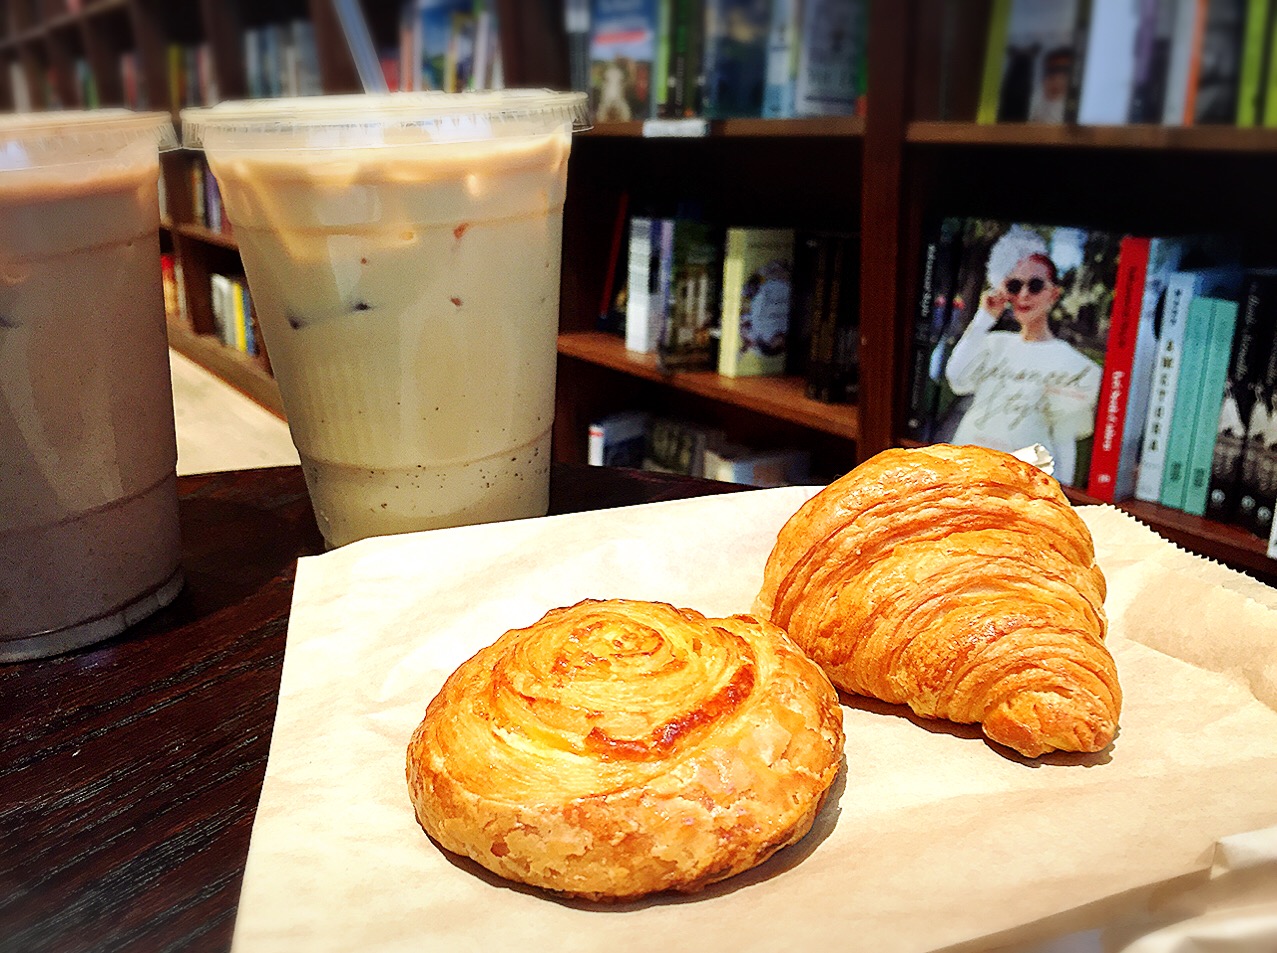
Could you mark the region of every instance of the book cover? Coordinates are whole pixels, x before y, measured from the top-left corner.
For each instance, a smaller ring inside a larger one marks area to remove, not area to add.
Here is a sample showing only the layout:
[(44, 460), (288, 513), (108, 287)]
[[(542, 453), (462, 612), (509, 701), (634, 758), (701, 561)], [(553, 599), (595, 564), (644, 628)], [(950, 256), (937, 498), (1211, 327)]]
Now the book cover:
[(1198, 422), (1197, 413), (1205, 382), (1205, 372), (1215, 308), (1217, 299), (1198, 294), (1189, 303), (1185, 321), (1185, 331), (1179, 359), (1178, 383), (1169, 427), (1167, 432), (1165, 460), (1158, 503), (1181, 511), (1185, 507), (1188, 478), (1189, 455)]
[(1264, 82), (1268, 67), (1268, 39), (1272, 26), (1273, 0), (1247, 0), (1242, 44), (1235, 124), (1239, 127), (1254, 127), (1261, 124), (1264, 107)]
[(937, 375), (942, 382), (931, 439), (940, 442), (974, 444), (1007, 451), (1041, 443), (1054, 457), (1056, 479), (1067, 485), (1086, 485), (1114, 293), (1121, 236), (1104, 231), (969, 218), (962, 238), (962, 259), (954, 294), (965, 306), (952, 308), (938, 357)]
[(590, 59), (590, 104), (595, 121), (602, 123), (637, 120), (649, 117), (653, 94), (651, 85), (656, 47), (657, 0), (594, 0), (591, 12)]
[(1149, 238), (1129, 236), (1121, 240), (1115, 292), (1102, 380), (1087, 489), (1090, 494), (1107, 503), (1116, 500), (1116, 484), (1141, 321), (1145, 281), (1151, 244)]
[[(980, 121), (1061, 123), (1065, 121), (1075, 64), (1080, 55), (1077, 46), (1078, 0), (1012, 0), (1008, 5), (998, 4), (990, 28), (990, 43)], [(997, 18), (999, 14), (1006, 16), (1004, 32)]]
[(704, 77), (703, 115), (710, 118), (753, 117), (761, 115), (766, 75), (770, 13), (770, 0), (706, 0), (704, 7), (703, 71)]
[(1153, 376), (1141, 445), (1135, 492), (1136, 499), (1159, 503), (1164, 476), (1169, 433), (1178, 396), (1180, 370), (1188, 310), (1196, 295), (1236, 297), (1242, 279), (1242, 271), (1239, 265), (1224, 265), (1215, 267), (1173, 272), (1166, 280), (1165, 299), (1155, 352)]
[(1223, 388), (1210, 464), (1210, 479), (1204, 515), (1221, 522), (1232, 521), (1237, 513), (1243, 455), (1248, 434), (1248, 422), (1254, 409), (1266, 359), (1273, 342), (1274, 324), (1277, 319), (1277, 270), (1255, 270), (1247, 273), (1236, 330)]
[(473, 14), (473, 0), (417, 0), (415, 26), (416, 38), (414, 46), (418, 57), (416, 71), (420, 78), (419, 89), (449, 91), (449, 56), (454, 27), (454, 17)]
[(796, 115), (796, 92), (801, 23), (801, 0), (773, 0), (768, 34), (764, 97), (762, 115), (767, 118), (784, 118)]
[(1173, 0), (1176, 13), (1170, 57), (1162, 122), (1167, 125), (1183, 125), (1192, 121), (1208, 0)]
[(953, 300), (953, 291), (961, 258), (961, 242), (965, 220), (949, 216), (938, 223), (924, 253), (922, 287), (915, 322), (911, 368), (909, 402), (905, 426), (906, 437), (921, 441), (929, 441), (939, 392), (938, 368), (935, 356), (948, 323)]
[(652, 332), (651, 307), (651, 297), (653, 242), (653, 219), (646, 216), (633, 216), (630, 221), (627, 274), (627, 294), (625, 328), (626, 349), (641, 353), (650, 353), (655, 350), (655, 339)]
[(723, 441), (723, 432), (686, 421), (662, 417), (655, 417), (650, 420), (646, 433), (642, 468), (653, 471), (678, 473), (697, 477), (704, 476), (705, 455), (708, 448)]
[(782, 374), (785, 370), (791, 297), (795, 234), (792, 229), (730, 228), (726, 232), (722, 288), (722, 313), (718, 372), (728, 377)]
[(671, 223), (672, 245), (664, 327), (658, 352), (659, 364), (665, 370), (707, 369), (717, 367), (719, 354), (717, 335), (722, 304), (721, 285), (723, 270), (721, 234), (709, 224), (692, 218), (678, 218)]
[(1089, 31), (1085, 52), (1077, 120), (1080, 124), (1115, 125), (1126, 123), (1130, 112), (1136, 73), (1137, 41), (1142, 20), (1147, 12), (1145, 0), (1092, 0)]
[(1165, 101), (1167, 76), (1176, 12), (1176, 0), (1142, 0), (1139, 27), (1136, 38), (1135, 64), (1128, 121), (1132, 123), (1160, 123)]
[(1216, 423), (1220, 417), (1226, 381), (1237, 327), (1238, 307), (1236, 301), (1216, 300), (1213, 305), (1213, 311), (1202, 376), (1202, 384), (1194, 420), (1193, 438), (1189, 448), (1183, 509), (1190, 514), (1201, 516), (1205, 514), (1212, 472), (1212, 464), (1217, 432)]
[(1273, 521), (1274, 506), (1277, 501), (1277, 339), (1269, 348), (1247, 424), (1247, 437), (1243, 453), (1237, 520), (1239, 525), (1262, 538), (1269, 538)]
[(795, 95), (795, 113), (800, 116), (851, 115), (856, 113), (858, 97), (864, 92), (857, 81), (865, 55), (866, 0), (804, 0)]
[(587, 464), (597, 466), (640, 467), (644, 458), (645, 438), (650, 417), (648, 413), (640, 411), (627, 411), (606, 416), (590, 424), (588, 431)]

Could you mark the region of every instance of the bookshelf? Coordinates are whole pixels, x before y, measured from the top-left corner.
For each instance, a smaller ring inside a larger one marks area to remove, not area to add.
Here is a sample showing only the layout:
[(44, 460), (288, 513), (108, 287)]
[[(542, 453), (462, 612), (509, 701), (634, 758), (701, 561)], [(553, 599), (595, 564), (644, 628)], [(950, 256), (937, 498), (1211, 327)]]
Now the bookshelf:
[[(881, 449), (905, 444), (903, 415), (926, 215), (936, 211), (1026, 220), (1076, 220), (1133, 231), (1233, 230), (1277, 250), (1277, 230), (1257, 211), (1277, 201), (1277, 130), (1223, 127), (982, 125), (973, 122), (989, 1), (908, 0), (871, 5), (868, 39), (870, 107), (865, 117), (711, 121), (703, 138), (652, 138), (641, 121), (598, 127), (574, 140), (565, 213), (555, 451), (558, 460), (584, 461), (588, 423), (605, 413), (637, 408), (695, 419), (755, 447), (797, 445), (811, 450), (819, 473), (840, 472)], [(616, 338), (597, 331), (598, 315), (622, 196), (629, 208), (671, 209), (679, 199), (698, 202), (705, 215), (723, 223), (855, 230), (860, 234), (861, 395), (855, 406), (808, 401), (797, 378), (727, 379), (708, 372), (662, 374), (653, 359), (628, 353)], [(322, 89), (330, 94), (357, 90), (357, 77), (329, 0), (81, 0), (0, 0), (0, 109), (15, 108), (14, 71), (26, 77), (34, 109), (83, 105), (80, 75), (91, 74), (102, 106), (129, 102), (120, 57), (132, 55), (150, 107), (178, 111), (167, 76), (170, 45), (206, 44), (223, 99), (249, 95), (244, 33), (269, 23), (303, 17), (313, 26)], [(188, 321), (169, 328), (173, 346), (281, 414), (277, 387), (265, 363), (222, 348), (214, 339), (208, 275), (242, 270), (233, 234), (211, 231), (195, 220), (189, 170), (196, 157), (179, 152), (163, 159), (168, 206), (163, 242), (182, 264), (187, 287)], [(567, 42), (560, 23), (561, 0), (501, 0), (502, 52), (508, 85), (567, 86)], [(1263, 542), (1239, 530), (1134, 500), (1121, 507), (1180, 545), (1277, 583), (1277, 561), (1266, 558)], [(398, 0), (362, 0), (378, 46), (391, 44), (398, 28)], [(947, 38), (940, 35), (946, 7), (964, 11)]]

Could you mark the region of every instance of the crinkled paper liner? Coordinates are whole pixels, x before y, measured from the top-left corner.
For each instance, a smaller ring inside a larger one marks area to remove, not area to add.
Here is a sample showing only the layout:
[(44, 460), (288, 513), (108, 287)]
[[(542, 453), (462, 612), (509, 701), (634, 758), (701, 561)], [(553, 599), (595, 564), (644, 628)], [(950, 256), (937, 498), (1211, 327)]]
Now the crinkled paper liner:
[(237, 953), (277, 950), (762, 951), (835, 949), (893, 951), (990, 949), (1170, 951), (1191, 930), (1240, 930), (1234, 949), (1272, 950), (1277, 929), (1277, 616), (1272, 589), (1175, 548), (1117, 509), (1083, 507), (1109, 586), (1110, 641), (1125, 695), (1120, 732), (1110, 749), (1093, 756), (1053, 755), (1030, 761), (990, 746), (974, 728), (925, 722), (894, 706), (847, 698), (845, 768), (811, 834), (761, 866), (692, 897), (661, 896), (613, 907), (565, 901), (493, 877), (472, 863), (443, 853), (417, 826), (404, 781), (405, 744), (429, 701), (453, 668), (510, 627), (529, 625), (549, 609), (592, 596), (655, 599), (719, 614), (748, 611), (777, 530), (816, 488), (785, 488), (369, 540), (300, 561), (276, 721), (233, 940)]

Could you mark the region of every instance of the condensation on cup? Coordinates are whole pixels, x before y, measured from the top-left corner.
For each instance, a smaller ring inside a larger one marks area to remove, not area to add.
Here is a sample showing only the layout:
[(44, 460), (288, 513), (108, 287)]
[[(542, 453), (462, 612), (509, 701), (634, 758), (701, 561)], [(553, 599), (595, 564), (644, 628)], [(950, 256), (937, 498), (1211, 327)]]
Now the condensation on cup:
[(173, 600), (181, 586), (174, 421), (160, 269), (158, 189), (159, 151), (176, 146), (170, 115), (110, 109), (0, 117), (0, 662), (54, 655), (113, 636)]
[(547, 511), (551, 424), (553, 420), (563, 204), (572, 132), (585, 126), (584, 94), (513, 90), (482, 93), (405, 93), (232, 103), (182, 112), (185, 144), (205, 150), (241, 251), (250, 290), (320, 529), (330, 547), (377, 535), (543, 515)]

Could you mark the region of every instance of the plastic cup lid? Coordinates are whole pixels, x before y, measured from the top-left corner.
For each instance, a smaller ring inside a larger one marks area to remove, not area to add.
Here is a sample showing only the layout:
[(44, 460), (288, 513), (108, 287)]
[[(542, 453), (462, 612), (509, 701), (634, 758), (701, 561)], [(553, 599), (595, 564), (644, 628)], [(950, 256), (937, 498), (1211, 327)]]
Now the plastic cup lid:
[(564, 130), (580, 131), (589, 128), (586, 94), (545, 90), (500, 90), (454, 93), (432, 92), (403, 92), (220, 102), (216, 106), (182, 109), (183, 146), (202, 149), (208, 144), (247, 149), (370, 147), (434, 141), (471, 141)]
[(112, 158), (122, 150), (139, 144), (152, 145), (160, 152), (179, 147), (170, 114), (159, 112), (140, 113), (124, 109), (97, 109), (89, 111), (61, 111), (0, 115), (0, 172), (36, 169), (42, 167)]

